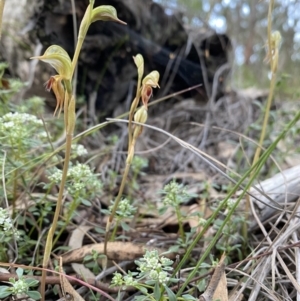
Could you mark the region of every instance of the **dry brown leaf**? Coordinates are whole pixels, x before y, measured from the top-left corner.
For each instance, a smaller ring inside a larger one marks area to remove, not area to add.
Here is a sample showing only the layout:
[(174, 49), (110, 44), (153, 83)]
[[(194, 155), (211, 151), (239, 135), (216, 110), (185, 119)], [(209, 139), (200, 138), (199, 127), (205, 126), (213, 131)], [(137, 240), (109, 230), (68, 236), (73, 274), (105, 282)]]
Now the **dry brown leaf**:
[(219, 299), (221, 301), (228, 301), (228, 297), (227, 282), (226, 275), (224, 271), (223, 271), (218, 285), (215, 292), (213, 296), (213, 300), (217, 300)]
[[(64, 273), (62, 267), (62, 259), (60, 256), (60, 264), (59, 268), (60, 272), (60, 280), (63, 294), (65, 298), (65, 300), (81, 301), (85, 301), (77, 292), (70, 283), (64, 275)], [(67, 295), (67, 294), (71, 296), (72, 298), (71, 300)]]
[[(71, 250), (74, 250), (82, 247), (83, 239), (85, 235), (92, 227), (88, 226), (78, 226), (72, 233), (68, 244), (71, 248)], [(93, 273), (87, 268), (82, 264), (76, 263), (71, 263), (72, 267), (74, 271), (84, 279), (94, 279), (95, 277), (94, 273)]]
[(88, 226), (79, 226), (73, 231), (69, 240), (69, 247), (71, 247), (71, 250), (79, 248), (82, 246), (83, 239), (87, 232), (93, 228), (94, 227)]
[[(143, 245), (141, 244), (134, 244), (130, 242), (107, 242), (107, 259), (114, 260), (120, 262), (126, 260), (134, 260), (144, 255), (145, 249), (152, 250), (156, 249), (160, 253), (166, 252), (166, 250)], [(69, 251), (62, 255), (63, 263), (77, 262), (81, 262), (86, 255), (91, 254), (93, 250), (100, 254), (104, 254), (104, 243), (99, 243), (97, 244), (92, 244), (84, 246), (74, 250)], [(165, 256), (170, 258), (174, 258), (176, 254), (166, 254)]]
[(228, 301), (227, 280), (226, 282), (225, 267), (224, 261), (225, 259), (225, 255), (223, 254), (213, 274), (208, 286), (203, 294), (200, 296), (199, 301), (211, 301), (219, 299), (221, 301)]

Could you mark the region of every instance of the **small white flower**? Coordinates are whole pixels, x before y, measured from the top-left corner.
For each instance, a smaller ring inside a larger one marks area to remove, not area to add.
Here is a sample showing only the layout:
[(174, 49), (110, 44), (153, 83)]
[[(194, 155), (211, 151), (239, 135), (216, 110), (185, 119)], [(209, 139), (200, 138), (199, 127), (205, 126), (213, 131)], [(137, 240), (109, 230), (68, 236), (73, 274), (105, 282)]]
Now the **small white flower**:
[(10, 218), (7, 218), (4, 222), (3, 226), (3, 230), (6, 231), (8, 231), (12, 229), (13, 227), (12, 220), (11, 222)]
[(155, 270), (151, 270), (149, 274), (149, 277), (153, 280), (158, 280), (159, 276), (159, 273)]
[(82, 156), (88, 154), (88, 151), (87, 150), (83, 145), (79, 144), (74, 144), (76, 145), (72, 145), (72, 149), (74, 153), (76, 153), (77, 156)]
[(169, 278), (167, 272), (163, 271), (161, 271), (158, 275), (158, 281), (162, 284), (163, 284), (169, 281)]
[(15, 124), (11, 121), (4, 123), (3, 126), (5, 129), (8, 129), (13, 127), (14, 125)]
[(169, 266), (173, 264), (173, 261), (166, 257), (162, 256), (160, 259), (162, 265), (165, 266)]

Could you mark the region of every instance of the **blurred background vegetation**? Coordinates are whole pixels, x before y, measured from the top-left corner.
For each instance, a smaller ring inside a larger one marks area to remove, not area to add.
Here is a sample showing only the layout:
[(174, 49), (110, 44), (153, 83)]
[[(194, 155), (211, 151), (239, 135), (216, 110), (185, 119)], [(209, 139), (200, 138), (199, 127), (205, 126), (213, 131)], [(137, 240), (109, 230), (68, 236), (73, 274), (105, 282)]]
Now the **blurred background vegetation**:
[[(233, 76), (231, 84), (236, 88), (245, 88), (253, 86), (260, 88), (265, 88), (269, 85), (267, 64), (262, 64), (266, 56), (265, 47), (267, 36), (267, 23), (268, 1), (264, 0), (157, 0), (155, 1), (165, 6), (167, 14), (178, 10), (184, 12), (186, 25), (195, 28), (201, 28), (204, 26), (209, 26), (215, 29), (219, 33), (227, 33), (233, 41), (234, 50), (233, 61)], [(280, 53), (278, 80), (277, 86), (290, 98), (299, 97), (300, 93), (298, 78), (300, 63), (300, 0), (276, 0), (273, 15), (273, 30), (279, 30), (282, 36), (282, 43)]]

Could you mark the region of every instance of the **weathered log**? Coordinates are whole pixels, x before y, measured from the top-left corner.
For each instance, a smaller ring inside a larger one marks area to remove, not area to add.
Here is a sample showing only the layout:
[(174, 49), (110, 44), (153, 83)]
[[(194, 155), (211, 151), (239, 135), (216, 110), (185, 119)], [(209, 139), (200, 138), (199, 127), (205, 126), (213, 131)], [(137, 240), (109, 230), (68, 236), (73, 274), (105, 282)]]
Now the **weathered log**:
[[(262, 191), (265, 195), (259, 192), (254, 188), (251, 188), (250, 191), (253, 196), (255, 196), (250, 198), (258, 208), (260, 218), (262, 222), (263, 222), (277, 213), (283, 210), (290, 203), (295, 201), (299, 198), (300, 194), (300, 177), (299, 179), (300, 165), (295, 166), (290, 168), (279, 173), (255, 186)], [(251, 229), (253, 229), (258, 225), (254, 221), (251, 225)]]

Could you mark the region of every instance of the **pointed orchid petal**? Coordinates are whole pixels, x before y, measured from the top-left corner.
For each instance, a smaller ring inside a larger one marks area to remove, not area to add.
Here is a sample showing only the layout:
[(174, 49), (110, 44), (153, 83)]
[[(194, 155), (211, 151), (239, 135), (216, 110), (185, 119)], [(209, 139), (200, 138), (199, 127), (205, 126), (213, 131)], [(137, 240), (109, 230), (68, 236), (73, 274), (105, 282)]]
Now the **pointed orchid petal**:
[(42, 56), (33, 57), (30, 59), (38, 59), (51, 65), (57, 72), (57, 73), (65, 79), (71, 79), (72, 69), (72, 65), (71, 60), (67, 52), (61, 47), (57, 45), (53, 45), (48, 48)]
[(57, 103), (54, 113), (54, 117), (55, 116), (58, 109), (59, 109), (59, 111), (58, 116), (59, 116), (62, 110), (63, 105), (65, 100), (65, 91), (64, 87), (62, 83), (62, 78), (58, 75), (57, 75), (50, 77), (50, 79), (45, 83), (47, 91), (49, 91), (52, 89), (55, 95)]
[(116, 10), (113, 6), (107, 5), (102, 5), (93, 9), (92, 13), (91, 22), (92, 23), (99, 20), (104, 21), (113, 21), (126, 25), (126, 23), (119, 19), (118, 19)]

